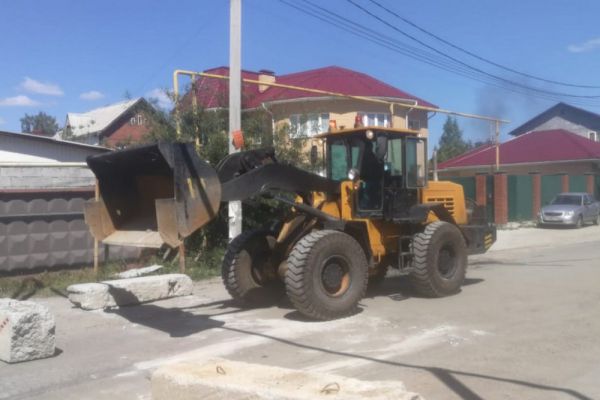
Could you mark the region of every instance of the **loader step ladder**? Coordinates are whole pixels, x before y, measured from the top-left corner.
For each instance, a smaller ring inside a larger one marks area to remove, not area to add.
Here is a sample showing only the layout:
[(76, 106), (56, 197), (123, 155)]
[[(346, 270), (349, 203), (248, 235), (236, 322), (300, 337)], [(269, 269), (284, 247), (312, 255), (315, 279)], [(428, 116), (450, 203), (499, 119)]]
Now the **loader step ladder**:
[(398, 264), (400, 272), (410, 272), (412, 264), (412, 260), (414, 255), (412, 249), (412, 243), (413, 237), (409, 235), (400, 236), (398, 246)]

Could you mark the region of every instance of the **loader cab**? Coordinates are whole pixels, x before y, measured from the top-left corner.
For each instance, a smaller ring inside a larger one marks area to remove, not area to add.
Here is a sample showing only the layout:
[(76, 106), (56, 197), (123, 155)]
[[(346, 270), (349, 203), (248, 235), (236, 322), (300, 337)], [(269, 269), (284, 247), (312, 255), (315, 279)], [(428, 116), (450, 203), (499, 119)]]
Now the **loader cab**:
[(327, 176), (335, 181), (354, 181), (354, 215), (363, 218), (401, 219), (408, 209), (419, 202), (419, 189), (427, 186), (427, 156), (426, 139), (418, 137), (414, 131), (410, 131), (376, 128), (374, 129), (359, 129), (341, 133), (332, 133), (326, 136), (327, 148)]

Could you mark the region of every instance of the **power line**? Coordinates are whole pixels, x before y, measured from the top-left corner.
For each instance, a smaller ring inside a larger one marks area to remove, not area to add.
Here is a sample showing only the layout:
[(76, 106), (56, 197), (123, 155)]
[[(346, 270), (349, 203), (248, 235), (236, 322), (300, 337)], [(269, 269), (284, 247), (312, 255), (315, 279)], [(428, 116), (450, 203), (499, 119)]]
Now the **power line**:
[(488, 72), (476, 67), (470, 65), (426, 43), (412, 35), (400, 29), (367, 9), (353, 0), (346, 0), (346, 1), (365, 13), (370, 16), (406, 37), (433, 51), (438, 54), (456, 62), (472, 70), (487, 76), (524, 89), (557, 96), (584, 99), (596, 99), (600, 98), (600, 95), (580, 95), (551, 91), (530, 86), (515, 82), (494, 74)]
[[(446, 59), (422, 49), (411, 46), (397, 40), (342, 16), (332, 11), (322, 7), (308, 0), (301, 0), (310, 8), (307, 9), (285, 0), (279, 0), (280, 2), (305, 14), (376, 44), (387, 49), (409, 57), (440, 69), (492, 86), (519, 94), (524, 95), (533, 96), (547, 100), (558, 101), (562, 99), (558, 96), (531, 92), (523, 89), (511, 87), (500, 81), (478, 74), (467, 68), (450, 60)], [(583, 99), (571, 101), (580, 105), (593, 105)]]
[(470, 56), (501, 69), (529, 78), (543, 82), (569, 87), (589, 89), (600, 89), (600, 86), (584, 85), (570, 83), (553, 80), (541, 77), (524, 72), (516, 70), (510, 67), (503, 65), (474, 53), (445, 39), (422, 27), (402, 16), (375, 0), (368, 0), (378, 7), (393, 15), (397, 18), (425, 34), (445, 44)]

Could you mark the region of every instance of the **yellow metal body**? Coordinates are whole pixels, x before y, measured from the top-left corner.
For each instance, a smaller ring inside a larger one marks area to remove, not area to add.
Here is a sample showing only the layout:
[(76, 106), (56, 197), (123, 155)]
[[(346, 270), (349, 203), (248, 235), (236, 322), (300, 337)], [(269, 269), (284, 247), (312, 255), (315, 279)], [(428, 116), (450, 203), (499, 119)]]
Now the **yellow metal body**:
[[(402, 234), (400, 225), (382, 220), (357, 217), (354, 213), (355, 207), (353, 206), (356, 190), (352, 181), (343, 181), (341, 185), (341, 195), (337, 198), (328, 198), (326, 194), (317, 192), (313, 194), (313, 206), (334, 217), (349, 221), (361, 222), (365, 224), (368, 236), (370, 249), (376, 262), (380, 261), (385, 255), (397, 252), (398, 240)], [(462, 185), (444, 181), (429, 182), (428, 187), (420, 189), (419, 198), (421, 203), (443, 203), (459, 225), (467, 223), (467, 214)], [(434, 214), (430, 213), (425, 224), (438, 220)]]

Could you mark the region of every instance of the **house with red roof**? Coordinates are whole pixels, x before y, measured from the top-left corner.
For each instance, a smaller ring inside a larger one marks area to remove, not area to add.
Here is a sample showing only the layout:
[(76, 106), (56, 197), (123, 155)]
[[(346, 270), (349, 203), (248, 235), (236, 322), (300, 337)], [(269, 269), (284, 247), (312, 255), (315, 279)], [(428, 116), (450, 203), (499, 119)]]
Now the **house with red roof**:
[[(534, 172), (545, 174), (557, 174), (561, 173), (576, 174), (600, 173), (600, 142), (593, 141), (563, 129), (555, 129), (553, 130), (537, 130), (522, 134), (498, 146), (500, 166), (501, 171), (511, 174), (526, 174)], [(492, 144), (486, 144), (447, 161), (440, 163), (438, 167), (440, 176), (472, 176), (478, 173), (495, 173), (496, 159), (496, 146)]]
[[(291, 136), (310, 137), (327, 131), (331, 125), (339, 129), (354, 127), (357, 116), (365, 126), (380, 126), (406, 128), (418, 130), (422, 136), (428, 136), (428, 120), (426, 111), (400, 107), (396, 107), (353, 99), (349, 99), (280, 87), (243, 83), (242, 90), (242, 107), (244, 111), (263, 110), (272, 116), (273, 127), (289, 124)], [(330, 66), (311, 70), (279, 75), (269, 70), (251, 71), (242, 70), (242, 78), (252, 79), (267, 83), (277, 83), (357, 96), (363, 96), (411, 105), (417, 105), (438, 108), (429, 102), (363, 73), (336, 66)], [(198, 105), (207, 110), (226, 108), (228, 104), (228, 81), (214, 78), (202, 77), (197, 80), (193, 87)], [(219, 67), (203, 71), (212, 74), (229, 75), (229, 67)]]

